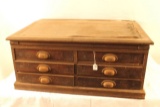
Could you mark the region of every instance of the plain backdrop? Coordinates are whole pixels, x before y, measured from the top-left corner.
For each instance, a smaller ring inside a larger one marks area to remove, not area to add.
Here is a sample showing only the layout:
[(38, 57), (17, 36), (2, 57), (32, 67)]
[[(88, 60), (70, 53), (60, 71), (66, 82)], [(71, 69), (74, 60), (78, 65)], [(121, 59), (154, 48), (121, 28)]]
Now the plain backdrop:
[(26, 26), (35, 21), (44, 18), (53, 18), (72, 19), (106, 19), (127, 20), (136, 20), (150, 37), (154, 42), (154, 45), (150, 47), (150, 51), (149, 54), (154, 60), (157, 64), (160, 64), (160, 36), (160, 1), (158, 0), (0, 0), (0, 80), (1, 80), (7, 77), (10, 73), (14, 71), (9, 41), (6, 41), (6, 37), (21, 29)]

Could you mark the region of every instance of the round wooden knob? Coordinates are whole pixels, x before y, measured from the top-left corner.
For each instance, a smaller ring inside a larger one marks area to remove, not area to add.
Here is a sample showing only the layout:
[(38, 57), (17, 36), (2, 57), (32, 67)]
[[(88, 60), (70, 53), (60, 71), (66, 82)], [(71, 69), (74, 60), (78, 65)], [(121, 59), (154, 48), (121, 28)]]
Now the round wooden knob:
[(113, 76), (117, 74), (117, 73), (116, 69), (112, 68), (104, 68), (102, 71), (103, 74), (107, 76)]
[(44, 51), (38, 51), (36, 55), (38, 59), (47, 59), (51, 56), (50, 55), (48, 52)]
[(103, 60), (106, 62), (114, 62), (118, 60), (118, 57), (114, 54), (106, 54), (102, 57), (102, 61)]
[(45, 84), (49, 84), (51, 81), (52, 80), (48, 77), (46, 76), (41, 76), (39, 79), (40, 83)]
[(52, 69), (47, 65), (43, 64), (41, 64), (37, 66), (37, 70), (40, 72), (48, 72)]
[(101, 85), (105, 88), (114, 88), (116, 85), (117, 84), (113, 81), (107, 80), (103, 80), (105, 81), (102, 81)]

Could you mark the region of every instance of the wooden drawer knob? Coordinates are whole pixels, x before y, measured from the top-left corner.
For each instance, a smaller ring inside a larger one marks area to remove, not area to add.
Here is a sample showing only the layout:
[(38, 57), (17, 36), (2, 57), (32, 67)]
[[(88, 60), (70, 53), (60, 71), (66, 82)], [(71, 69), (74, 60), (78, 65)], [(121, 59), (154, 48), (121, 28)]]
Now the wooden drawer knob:
[(37, 69), (38, 71), (43, 73), (44, 72), (48, 72), (52, 69), (47, 65), (43, 64), (41, 64), (37, 66)]
[(107, 76), (113, 76), (117, 74), (117, 73), (116, 69), (112, 68), (104, 68), (102, 71), (103, 74)]
[(107, 80), (105, 80), (101, 82), (101, 85), (105, 88), (114, 88), (116, 85), (117, 84), (113, 81)]
[(44, 51), (38, 51), (36, 55), (38, 59), (47, 59), (51, 56), (50, 55), (48, 52)]
[(49, 84), (51, 81), (52, 80), (48, 77), (46, 76), (41, 76), (39, 79), (40, 83), (45, 84)]
[(118, 60), (118, 57), (114, 54), (106, 54), (102, 57), (102, 61), (103, 60), (106, 62), (114, 62)]

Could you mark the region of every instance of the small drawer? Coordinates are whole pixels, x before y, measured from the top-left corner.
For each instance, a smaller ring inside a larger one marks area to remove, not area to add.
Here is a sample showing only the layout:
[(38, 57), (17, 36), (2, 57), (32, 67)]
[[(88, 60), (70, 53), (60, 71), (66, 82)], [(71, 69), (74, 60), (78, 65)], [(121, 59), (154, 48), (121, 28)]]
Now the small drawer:
[(101, 88), (117, 89), (140, 89), (141, 85), (141, 81), (131, 80), (123, 80), (117, 79), (119, 80), (115, 79), (117, 80), (113, 79), (107, 79), (97, 78), (77, 77), (75, 82), (76, 86), (84, 87), (88, 87)]
[(74, 77), (72, 76), (53, 76), (47, 75), (33, 74), (21, 73), (17, 73), (16, 76), (18, 82), (32, 83), (39, 84), (55, 85), (72, 86), (74, 85)]
[[(95, 54), (95, 58), (97, 63), (115, 64), (121, 64), (119, 63), (123, 64), (121, 63), (126, 64), (136, 64), (138, 65), (143, 64), (144, 54), (142, 53), (124, 53), (108, 52), (96, 52)], [(94, 62), (94, 56), (92, 51), (78, 51), (78, 61), (80, 62), (84, 61), (82, 62)]]
[(126, 67), (122, 67), (108, 66), (98, 66), (98, 70), (96, 71), (94, 71), (92, 65), (77, 65), (77, 75), (82, 76), (88, 76), (99, 77), (116, 78), (123, 78), (134, 79), (138, 79), (142, 78), (142, 70), (143, 70), (142, 68), (130, 67), (124, 66)]
[(74, 55), (73, 51), (57, 50), (45, 50), (29, 49), (15, 49), (15, 58), (21, 60), (36, 60), (45, 61), (43, 60), (52, 61), (60, 61), (73, 62), (74, 60), (73, 53)]
[(33, 63), (19, 62), (15, 62), (15, 65), (17, 72), (21, 72), (32, 73), (41, 73), (56, 74), (71, 75), (75, 74), (74, 73), (74, 64), (51, 64), (37, 63)]

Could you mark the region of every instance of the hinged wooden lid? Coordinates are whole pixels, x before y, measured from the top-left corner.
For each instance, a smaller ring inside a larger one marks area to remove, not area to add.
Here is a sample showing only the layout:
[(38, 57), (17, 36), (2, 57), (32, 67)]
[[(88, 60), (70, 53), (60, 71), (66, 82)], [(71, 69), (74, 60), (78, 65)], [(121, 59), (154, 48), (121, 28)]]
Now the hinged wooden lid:
[(86, 20), (78, 19), (80, 20), (58, 19), (42, 19), (32, 24), (18, 32), (8, 37), (7, 40), (18, 41), (30, 41), (59, 42), (66, 42), (93, 43), (104, 43), (123, 44), (154, 44), (138, 24), (134, 21), (130, 21), (124, 20), (126, 21), (118, 20)]

